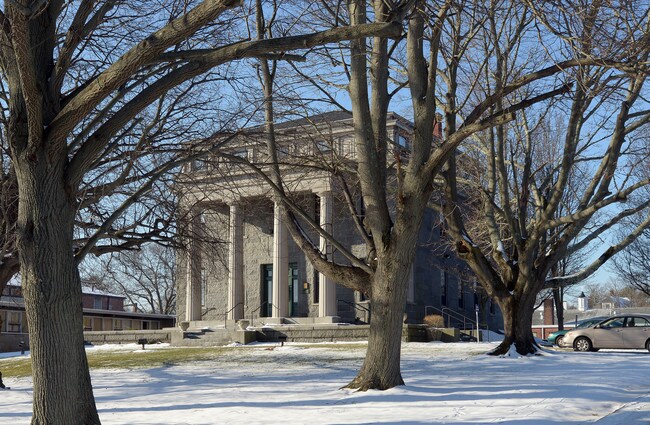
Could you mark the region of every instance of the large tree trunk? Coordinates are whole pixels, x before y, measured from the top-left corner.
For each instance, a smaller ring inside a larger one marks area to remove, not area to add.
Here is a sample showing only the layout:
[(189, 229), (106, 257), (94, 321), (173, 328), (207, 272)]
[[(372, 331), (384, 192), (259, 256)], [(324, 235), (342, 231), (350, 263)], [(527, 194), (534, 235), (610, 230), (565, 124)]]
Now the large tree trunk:
[(370, 389), (385, 390), (397, 386), (404, 385), (400, 368), (401, 340), (407, 289), (408, 270), (409, 264), (397, 265), (397, 261), (386, 267), (379, 266), (372, 283), (372, 294), (371, 298), (372, 314), (367, 350), (364, 362), (357, 376), (345, 387), (364, 391)]
[(18, 232), (17, 241), (20, 260), (22, 282), (29, 328), (33, 378), (33, 413), (32, 424), (64, 425), (77, 424), (100, 424), (95, 404), (84, 346), (82, 315), (82, 295), (79, 275), (73, 255), (73, 227), (75, 212), (75, 200), (64, 189), (63, 166), (42, 151), (16, 158), (20, 200), (17, 228)]
[(523, 355), (533, 354), (537, 352), (539, 348), (534, 338), (532, 331), (532, 316), (535, 300), (535, 295), (525, 293), (520, 297), (516, 293), (507, 297), (497, 300), (503, 316), (504, 332), (504, 338), (500, 345), (488, 353), (494, 355), (502, 355), (508, 353), (513, 343), (518, 354)]

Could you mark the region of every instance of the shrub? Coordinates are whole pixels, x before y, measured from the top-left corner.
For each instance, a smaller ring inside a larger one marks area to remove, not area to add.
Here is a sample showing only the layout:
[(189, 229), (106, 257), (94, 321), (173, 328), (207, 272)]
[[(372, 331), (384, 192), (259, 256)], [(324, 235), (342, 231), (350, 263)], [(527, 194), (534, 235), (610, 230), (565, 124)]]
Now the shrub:
[(444, 319), (441, 315), (437, 315), (431, 314), (424, 317), (423, 321), (427, 326), (437, 328), (441, 328), (445, 327)]

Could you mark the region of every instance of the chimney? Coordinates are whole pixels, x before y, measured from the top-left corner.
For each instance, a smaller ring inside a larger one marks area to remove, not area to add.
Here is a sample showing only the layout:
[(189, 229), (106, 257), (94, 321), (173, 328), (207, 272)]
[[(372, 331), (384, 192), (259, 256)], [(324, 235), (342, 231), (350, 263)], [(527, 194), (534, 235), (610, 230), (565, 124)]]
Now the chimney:
[(556, 324), (555, 315), (554, 303), (552, 298), (549, 298), (544, 301), (543, 306), (543, 313), (544, 325), (552, 325)]

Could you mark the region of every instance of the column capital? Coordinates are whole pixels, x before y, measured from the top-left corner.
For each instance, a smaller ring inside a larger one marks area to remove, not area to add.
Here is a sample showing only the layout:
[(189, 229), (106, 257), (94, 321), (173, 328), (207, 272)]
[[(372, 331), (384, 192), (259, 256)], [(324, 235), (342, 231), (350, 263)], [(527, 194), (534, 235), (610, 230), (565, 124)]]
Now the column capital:
[(224, 200), (224, 203), (229, 207), (241, 207), (242, 205), (242, 198), (240, 197), (233, 198), (235, 197), (231, 198), (229, 198)]

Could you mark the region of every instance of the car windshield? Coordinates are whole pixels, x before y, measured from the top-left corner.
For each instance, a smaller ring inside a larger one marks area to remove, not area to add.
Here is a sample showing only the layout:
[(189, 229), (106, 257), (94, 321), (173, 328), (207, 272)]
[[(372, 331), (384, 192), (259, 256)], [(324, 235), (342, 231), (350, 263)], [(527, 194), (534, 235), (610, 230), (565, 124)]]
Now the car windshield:
[(610, 328), (621, 327), (623, 326), (624, 320), (626, 318), (620, 317), (616, 318), (613, 318), (605, 322), (600, 326), (602, 327), (606, 327)]
[(592, 326), (595, 324), (600, 322), (602, 320), (588, 320), (577, 325), (576, 328), (582, 329), (583, 328), (587, 328)]

